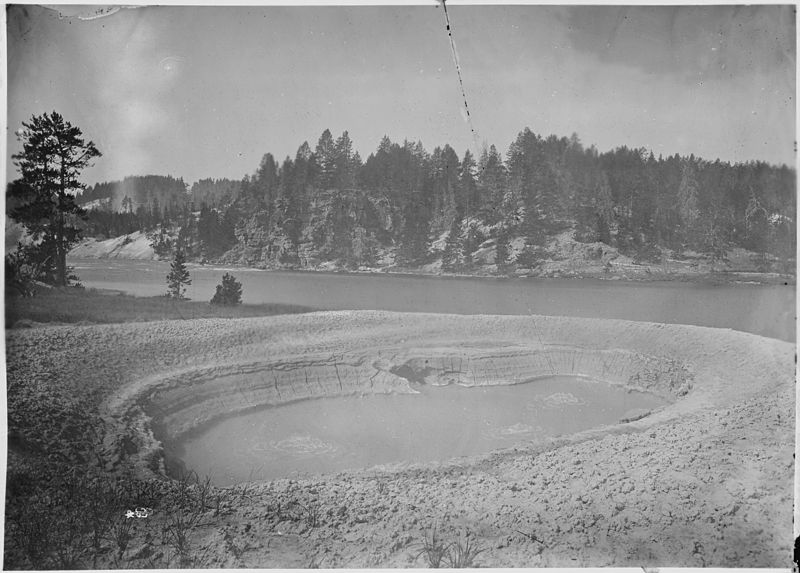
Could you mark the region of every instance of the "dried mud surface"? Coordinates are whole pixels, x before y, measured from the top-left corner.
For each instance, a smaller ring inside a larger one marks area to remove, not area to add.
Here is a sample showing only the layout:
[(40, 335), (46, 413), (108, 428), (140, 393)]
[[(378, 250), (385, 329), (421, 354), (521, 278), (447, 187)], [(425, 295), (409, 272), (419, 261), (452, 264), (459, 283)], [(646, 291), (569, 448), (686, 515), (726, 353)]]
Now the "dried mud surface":
[[(483, 550), (475, 564), (494, 567), (643, 565), (785, 567), (790, 563), (794, 434), (793, 344), (734, 331), (687, 326), (556, 317), (458, 316), (359, 311), (231, 320), (218, 319), (96, 326), (66, 326), (7, 332), (9, 423), (12, 438), (50, 453), (73, 438), (70, 411), (97, 421), (98, 455), (87, 463), (102, 463), (108, 473), (133, 465), (142, 477), (153, 477), (165, 471), (159, 438), (174, 438), (218, 416), (259, 405), (326, 395), (414, 391), (409, 372), (426, 383), (509, 384), (538, 375), (573, 373), (662, 394), (675, 402), (645, 418), (521, 448), (435, 464), (366, 470), (248, 485), (247, 494), (232, 496), (216, 525), (194, 531), (193, 543), (212, 557), (209, 566), (246, 567), (425, 567), (418, 545), (431, 526), (452, 540), (464, 527), (474, 533)], [(298, 502), (320, 513), (315, 521), (290, 519), (275, 509)], [(53, 418), (48, 403), (64, 403), (62, 417)], [(10, 464), (15, 456), (15, 441), (10, 441)]]

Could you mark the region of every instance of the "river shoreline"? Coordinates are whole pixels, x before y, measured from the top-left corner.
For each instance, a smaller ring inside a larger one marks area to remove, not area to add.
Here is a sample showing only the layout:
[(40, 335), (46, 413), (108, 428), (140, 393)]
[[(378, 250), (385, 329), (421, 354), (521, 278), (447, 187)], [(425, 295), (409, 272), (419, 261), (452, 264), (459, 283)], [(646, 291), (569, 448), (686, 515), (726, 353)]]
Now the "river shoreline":
[[(664, 272), (656, 266), (638, 265), (630, 272), (613, 271), (609, 272), (584, 272), (578, 271), (568, 272), (534, 273), (523, 271), (507, 274), (485, 271), (462, 273), (426, 270), (421, 268), (390, 267), (357, 269), (335, 268), (308, 268), (290, 265), (250, 266), (231, 263), (189, 261), (186, 267), (226, 270), (232, 272), (269, 272), (281, 273), (346, 276), (372, 276), (449, 279), (491, 279), (502, 281), (517, 279), (595, 281), (641, 284), (646, 283), (692, 283), (710, 285), (771, 285), (794, 286), (796, 282), (796, 276), (770, 272), (727, 270), (719, 270), (711, 272)], [(84, 258), (74, 257), (67, 260), (70, 265), (80, 265), (81, 261), (126, 260), (141, 262), (143, 259), (128, 259), (101, 256)], [(153, 262), (168, 263), (168, 259), (152, 259)]]

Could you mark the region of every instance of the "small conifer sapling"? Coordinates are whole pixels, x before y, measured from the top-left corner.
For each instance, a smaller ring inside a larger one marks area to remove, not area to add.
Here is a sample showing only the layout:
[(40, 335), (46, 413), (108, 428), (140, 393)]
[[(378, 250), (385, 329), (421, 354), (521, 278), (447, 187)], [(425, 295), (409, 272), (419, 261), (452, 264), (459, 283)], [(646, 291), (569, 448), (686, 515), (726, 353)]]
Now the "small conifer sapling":
[(191, 285), (191, 281), (188, 269), (186, 267), (186, 262), (185, 255), (182, 250), (177, 250), (173, 259), (170, 272), (167, 276), (167, 281), (168, 289), (167, 296), (176, 299), (185, 299), (186, 286)]
[(226, 273), (222, 279), (222, 283), (216, 287), (216, 292), (211, 300), (211, 304), (230, 306), (241, 304), (242, 289), (242, 285), (237, 281), (233, 275)]

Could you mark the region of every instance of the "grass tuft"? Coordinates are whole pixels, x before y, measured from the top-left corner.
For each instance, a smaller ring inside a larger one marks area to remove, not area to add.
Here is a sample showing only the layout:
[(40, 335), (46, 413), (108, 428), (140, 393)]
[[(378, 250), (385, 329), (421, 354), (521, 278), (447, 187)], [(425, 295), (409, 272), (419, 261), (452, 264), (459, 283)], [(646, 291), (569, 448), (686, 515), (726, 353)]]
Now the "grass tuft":
[(323, 507), (318, 501), (311, 501), (306, 504), (303, 504), (298, 501), (293, 501), (292, 505), (296, 506), (300, 511), (297, 517), (304, 520), (307, 526), (311, 529), (320, 525), (322, 520), (323, 512)]
[(423, 538), (420, 549), (416, 556), (415, 560), (424, 555), (428, 567), (433, 568), (440, 568), (449, 552), (449, 544), (445, 543), (442, 538), (437, 535), (436, 527), (434, 526)]
[(475, 557), (486, 550), (471, 539), (470, 533), (464, 530), (457, 541), (453, 542), (450, 546), (447, 556), (449, 567), (458, 569), (475, 567)]

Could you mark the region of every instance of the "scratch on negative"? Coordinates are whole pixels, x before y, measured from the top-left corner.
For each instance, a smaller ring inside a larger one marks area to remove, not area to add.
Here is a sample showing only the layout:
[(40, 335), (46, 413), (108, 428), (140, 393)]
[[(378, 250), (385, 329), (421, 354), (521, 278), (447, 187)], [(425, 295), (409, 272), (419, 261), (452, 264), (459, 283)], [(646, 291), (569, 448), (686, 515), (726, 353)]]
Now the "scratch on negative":
[(451, 25), (446, 5), (446, 0), (439, 0), (445, 14), (447, 34), (448, 34), (453, 60), (456, 68), (460, 89), (462, 96), (468, 125), (471, 132), (477, 153), (478, 151), (478, 139), (477, 134), (474, 128), (470, 112), (468, 105), (467, 98), (462, 77), (462, 73)]

